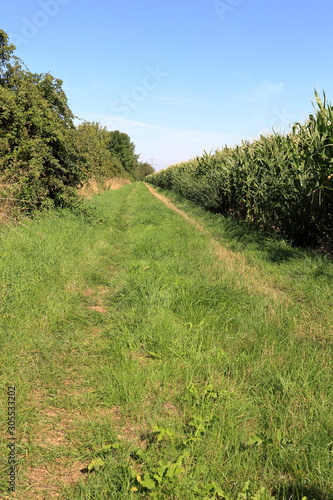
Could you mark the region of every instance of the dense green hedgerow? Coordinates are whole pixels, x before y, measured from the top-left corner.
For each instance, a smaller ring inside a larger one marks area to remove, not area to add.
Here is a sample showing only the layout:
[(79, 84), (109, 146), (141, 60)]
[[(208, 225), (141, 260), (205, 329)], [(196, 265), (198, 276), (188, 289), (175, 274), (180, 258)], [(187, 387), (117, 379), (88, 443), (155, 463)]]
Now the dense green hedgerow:
[(304, 125), (296, 123), (290, 133), (286, 136), (275, 133), (251, 142), (244, 142), (239, 146), (232, 148), (227, 147), (212, 154), (205, 154), (188, 162), (177, 164), (148, 177), (149, 182), (158, 186), (178, 192), (209, 210), (231, 215), (250, 221), (261, 228), (275, 231), (297, 244), (314, 244), (321, 238), (329, 237), (333, 228), (333, 107), (327, 102), (325, 94), (322, 101), (316, 92), (316, 107), (315, 114), (310, 116)]

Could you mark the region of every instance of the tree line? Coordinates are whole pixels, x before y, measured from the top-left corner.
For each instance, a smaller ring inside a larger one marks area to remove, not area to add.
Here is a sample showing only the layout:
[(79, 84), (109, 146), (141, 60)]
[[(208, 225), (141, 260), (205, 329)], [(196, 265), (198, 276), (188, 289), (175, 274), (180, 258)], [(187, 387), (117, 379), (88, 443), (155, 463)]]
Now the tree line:
[(135, 147), (127, 134), (119, 131), (109, 131), (98, 123), (85, 121), (75, 127), (73, 113), (69, 106), (67, 97), (62, 87), (63, 81), (47, 73), (39, 74), (30, 72), (19, 58), (14, 54), (16, 47), (9, 43), (9, 38), (5, 31), (0, 30), (0, 207), (10, 207), (10, 211), (20, 210), (29, 211), (37, 209), (56, 207), (74, 207), (79, 203), (78, 188), (93, 178), (101, 179), (118, 176), (126, 177), (131, 180), (140, 180), (155, 170), (147, 163), (139, 162), (139, 156), (135, 152)]

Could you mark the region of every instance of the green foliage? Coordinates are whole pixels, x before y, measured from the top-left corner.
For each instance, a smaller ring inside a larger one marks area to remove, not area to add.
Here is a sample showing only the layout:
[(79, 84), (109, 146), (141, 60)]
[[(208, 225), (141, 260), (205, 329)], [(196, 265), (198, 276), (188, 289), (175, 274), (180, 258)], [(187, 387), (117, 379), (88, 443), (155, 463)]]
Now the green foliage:
[(221, 489), (217, 483), (199, 486), (195, 486), (194, 490), (197, 495), (204, 500), (213, 500), (217, 499), (226, 500), (276, 500), (276, 497), (271, 495), (269, 491), (266, 488), (262, 487), (257, 491), (251, 484), (248, 480), (244, 485), (242, 489), (237, 495), (232, 497), (228, 495)]
[[(176, 447), (183, 450), (176, 460), (165, 462), (161, 459), (156, 466), (150, 458), (148, 453), (139, 448), (130, 456), (137, 460), (141, 470), (144, 464), (145, 471), (139, 473), (136, 469), (131, 469), (132, 482), (134, 483), (130, 490), (134, 493), (139, 492), (145, 493), (151, 498), (157, 499), (162, 498), (164, 494), (168, 497), (168, 487), (171, 485), (176, 490), (179, 477), (190, 473), (197, 459), (194, 454), (193, 442), (201, 440), (207, 431), (207, 425), (209, 426), (211, 422), (211, 418), (204, 418), (195, 414), (191, 416), (187, 429), (192, 429), (187, 437), (183, 438), (176, 435), (173, 430), (161, 428), (156, 424), (152, 429), (152, 433), (157, 435), (157, 444), (161, 443), (163, 440), (171, 438)], [(274, 500), (275, 498), (264, 486), (258, 489), (248, 480), (236, 496), (227, 495), (218, 482), (208, 483), (203, 481), (201, 482), (192, 482), (191, 489), (195, 497), (207, 500)], [(254, 436), (250, 443), (261, 445), (263, 440)], [(191, 386), (188, 391), (191, 392)], [(161, 455), (161, 448), (159, 452)]]
[(187, 455), (180, 455), (176, 461), (169, 461), (167, 462), (159, 461), (157, 466), (155, 467), (150, 466), (150, 472), (145, 472), (143, 475), (133, 471), (134, 485), (132, 488), (132, 492), (139, 491), (148, 492), (149, 496), (158, 499), (158, 494), (162, 493), (166, 485), (175, 481), (179, 475), (183, 474), (185, 470), (183, 466), (183, 462)]
[[(13, 53), (16, 47), (10, 44), (6, 33), (0, 29), (0, 196), (1, 212), (7, 210), (13, 215), (42, 208), (69, 207), (76, 209), (80, 203), (77, 190), (90, 178), (100, 179), (133, 174), (137, 166), (138, 156), (134, 154), (134, 146), (127, 135), (119, 132), (109, 132), (97, 123), (84, 122), (76, 129), (74, 125), (74, 115), (69, 107), (66, 95), (62, 88), (63, 82), (49, 74), (35, 74), (23, 68), (23, 64)], [(142, 168), (138, 173), (138, 179), (141, 175)]]
[(209, 210), (243, 219), (262, 229), (275, 232), (299, 244), (312, 244), (317, 242), (319, 238), (331, 236), (333, 228), (333, 107), (327, 102), (325, 94), (322, 101), (316, 92), (315, 114), (310, 116), (305, 125), (295, 124), (290, 134), (286, 136), (275, 134), (264, 136), (253, 142), (245, 142), (234, 148), (225, 148), (212, 154), (207, 154), (187, 162), (176, 165), (148, 177), (147, 181), (166, 189), (172, 189)]
[(150, 164), (146, 162), (142, 163), (143, 162), (138, 162), (136, 168), (134, 172), (134, 176), (135, 180), (140, 181), (141, 181), (145, 180), (146, 176), (150, 175), (154, 173), (154, 169)]
[[(73, 123), (73, 115), (68, 105), (66, 96), (62, 89), (62, 81), (53, 77), (49, 74), (34, 74), (22, 69), (17, 63), (14, 69), (9, 60), (10, 47), (3, 47), (5, 69), (2, 69), (2, 74), (6, 74), (6, 78), (2, 78), (0, 88), (0, 162), (1, 198), (20, 199), (29, 209), (47, 206), (70, 206), (77, 200), (76, 189), (84, 178), (84, 172), (80, 167), (81, 157), (76, 147), (76, 132)], [(2, 33), (4, 44), (6, 39)]]
[(105, 463), (103, 459), (99, 458), (95, 458), (97, 459), (94, 459), (89, 463), (88, 468), (89, 471), (96, 471), (100, 469), (104, 466)]
[(89, 122), (85, 121), (77, 126), (77, 134), (78, 148), (84, 159), (83, 169), (85, 170), (87, 177), (102, 178), (109, 178), (123, 175), (125, 174), (120, 157), (122, 156), (113, 155), (108, 146), (109, 145), (110, 135), (106, 128), (95, 122)]
[[(156, 439), (150, 442), (150, 448), (155, 442), (159, 456), (168, 450), (165, 446), (170, 441), (178, 457), (172, 461), (165, 462), (161, 460), (156, 464), (150, 450), (143, 450), (137, 447), (130, 457), (137, 461), (140, 468), (140, 472), (136, 469), (131, 469), (131, 475), (134, 483), (131, 489), (133, 493), (145, 493), (151, 498), (155, 499), (168, 497), (169, 492), (177, 489), (177, 484), (182, 476), (191, 474), (191, 469), (194, 469), (197, 461), (197, 447), (203, 439), (208, 438), (207, 434), (213, 423), (213, 413), (207, 416), (203, 416), (197, 413), (191, 413), (182, 433), (178, 434), (173, 430), (156, 425), (152, 429), (152, 434)], [(274, 500), (275, 498), (265, 487), (257, 488), (250, 481), (246, 482), (237, 496), (226, 494), (223, 488), (216, 481), (212, 483), (204, 481), (192, 481), (191, 489), (196, 498), (208, 500)], [(218, 393), (210, 383), (201, 389), (191, 384), (188, 388), (183, 398), (196, 408), (200, 406), (206, 413), (210, 402), (216, 402), (219, 397)], [(273, 440), (266, 437), (259, 437), (253, 434), (248, 441), (247, 447), (273, 445)], [(279, 429), (276, 433), (277, 445), (281, 445), (284, 440), (283, 433)], [(164, 441), (165, 447), (161, 446)], [(171, 486), (171, 490), (167, 489)]]
[(111, 453), (116, 450), (122, 449), (121, 448), (121, 443), (117, 442), (108, 445), (104, 445), (99, 451), (98, 449), (97, 455), (100, 455), (90, 461), (87, 468), (89, 472), (97, 471), (101, 469), (105, 466), (107, 457)]
[(152, 432), (157, 435), (157, 442), (159, 442), (163, 441), (163, 439), (169, 438), (172, 440), (173, 440), (175, 436), (175, 432), (170, 429), (159, 427), (161, 426), (156, 425), (152, 428)]
[(7, 34), (2, 30), (0, 30), (0, 85), (4, 85), (7, 84), (11, 76), (15, 71), (17, 67), (20, 67), (19, 60), (13, 53), (16, 47), (12, 44), (9, 44), (9, 39)]
[(109, 138), (107, 146), (111, 152), (112, 156), (118, 158), (124, 170), (129, 173), (133, 173), (137, 167), (138, 155), (135, 154), (135, 145), (131, 141), (129, 136), (125, 133), (123, 133), (118, 130), (109, 132)]

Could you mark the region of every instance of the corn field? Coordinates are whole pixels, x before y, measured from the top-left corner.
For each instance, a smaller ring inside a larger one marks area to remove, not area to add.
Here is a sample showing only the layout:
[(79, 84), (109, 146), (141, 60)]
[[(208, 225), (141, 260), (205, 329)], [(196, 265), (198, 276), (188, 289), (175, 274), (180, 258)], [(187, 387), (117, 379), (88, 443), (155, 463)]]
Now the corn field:
[(174, 165), (147, 177), (147, 181), (162, 188), (173, 190), (209, 210), (248, 221), (262, 229), (275, 232), (298, 245), (317, 245), (318, 239), (331, 237), (333, 226), (333, 107), (327, 100), (324, 92), (322, 99), (315, 91), (314, 114), (311, 114), (305, 124), (295, 123), (288, 135), (273, 133), (252, 142), (243, 141), (241, 145), (232, 148), (226, 147), (211, 154), (205, 154), (187, 162)]

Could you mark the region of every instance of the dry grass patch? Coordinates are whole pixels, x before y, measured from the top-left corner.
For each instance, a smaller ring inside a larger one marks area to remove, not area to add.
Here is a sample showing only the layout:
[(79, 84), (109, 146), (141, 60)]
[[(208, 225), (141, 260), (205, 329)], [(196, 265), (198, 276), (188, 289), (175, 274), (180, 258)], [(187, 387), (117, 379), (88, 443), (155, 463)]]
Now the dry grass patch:
[[(135, 446), (145, 447), (145, 442), (142, 436), (142, 424), (134, 424), (131, 419), (124, 415), (119, 407), (105, 408), (96, 407), (80, 412), (75, 412), (56, 407), (48, 406), (41, 411), (41, 420), (44, 424), (39, 426), (40, 431), (35, 438), (35, 443), (39, 448), (51, 451), (66, 447), (67, 449), (72, 445), (67, 435), (76, 428), (86, 424), (110, 424), (117, 434), (117, 438)], [(61, 456), (45, 462), (42, 455), (36, 458), (36, 465), (28, 465), (23, 480), (23, 492), (17, 495), (17, 500), (25, 500), (29, 498), (38, 500), (63, 499), (61, 492), (62, 488), (73, 485), (87, 477), (82, 471), (86, 471), (89, 461), (75, 461), (70, 457)]]
[(107, 314), (108, 312), (104, 304), (104, 297), (110, 292), (109, 288), (101, 286), (94, 289), (87, 289), (82, 292), (82, 295), (86, 297), (91, 299), (94, 303), (93, 305), (87, 306), (87, 308), (93, 310), (102, 314)]
[(105, 183), (106, 189), (115, 190), (119, 189), (124, 186), (131, 183), (132, 182), (127, 179), (119, 178), (112, 178), (104, 181)]
[(316, 319), (309, 318), (306, 318), (295, 325), (297, 334), (301, 337), (329, 344), (333, 344), (333, 327), (322, 324), (320, 318)]
[(175, 417), (173, 416), (181, 417), (181, 413), (179, 409), (176, 406), (169, 402), (165, 402), (163, 405), (162, 410), (162, 415), (169, 417)]
[(93, 298), (100, 297), (105, 295), (110, 292), (109, 288), (101, 286), (94, 289), (86, 289), (86, 290), (82, 292), (84, 296), (89, 297), (95, 297)]
[(60, 494), (62, 487), (69, 486), (76, 484), (80, 479), (84, 481), (85, 477), (81, 471), (87, 466), (87, 462), (75, 461), (77, 462), (70, 463), (71, 459), (57, 458), (43, 466), (29, 467), (27, 471), (27, 481), (28, 483), (25, 492), (17, 499), (22, 500), (29, 498), (36, 500), (60, 499), (65, 498)]
[(99, 339), (100, 341), (103, 332), (104, 331), (100, 328), (95, 327), (90, 330), (86, 332), (85, 337), (86, 338), (82, 339), (82, 345), (86, 346), (90, 346), (93, 343), (97, 344), (96, 343)]
[(131, 351), (127, 353), (128, 356), (139, 364), (143, 366), (148, 365), (153, 359), (153, 357), (148, 353), (141, 350), (137, 351)]
[(88, 309), (90, 309), (102, 314), (106, 314), (108, 313), (107, 309), (101, 306), (88, 306)]
[(90, 415), (93, 416), (93, 421), (109, 422), (110, 424), (115, 430), (117, 434), (117, 438), (131, 444), (136, 446), (145, 447), (145, 441), (142, 437), (148, 429), (146, 423), (141, 420), (139, 422), (135, 422), (121, 411), (121, 408), (115, 406), (109, 409), (101, 407), (102, 408), (94, 407), (94, 413)]
[(86, 199), (90, 199), (95, 195), (107, 190), (115, 190), (119, 189), (124, 186), (132, 183), (128, 179), (118, 178), (112, 178), (108, 179), (100, 180), (94, 179), (90, 179), (88, 183), (83, 186), (79, 191), (80, 196)]
[[(87, 462), (81, 462), (77, 461), (73, 462), (73, 458), (64, 456), (48, 458), (50, 454), (63, 454), (65, 449), (73, 449), (73, 445), (68, 437), (75, 427), (76, 424), (82, 417), (81, 413), (70, 411), (50, 406), (39, 409), (39, 416), (38, 431), (34, 432), (33, 442), (38, 449), (25, 456), (24, 462), (27, 466), (22, 479), (22, 484), (19, 488), (23, 493), (17, 493), (17, 500), (35, 499), (38, 500), (63, 498), (60, 494), (61, 489), (65, 486), (69, 486), (76, 483), (82, 476), (81, 470), (87, 466)], [(41, 400), (41, 394), (34, 390), (32, 397), (35, 402)], [(24, 444), (24, 438), (21, 443)]]

